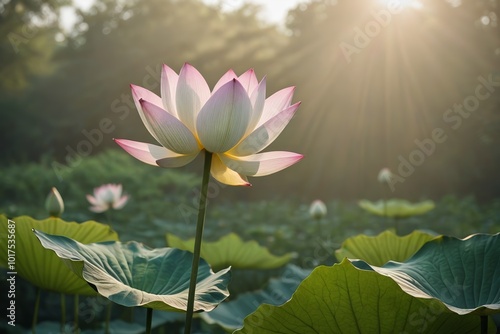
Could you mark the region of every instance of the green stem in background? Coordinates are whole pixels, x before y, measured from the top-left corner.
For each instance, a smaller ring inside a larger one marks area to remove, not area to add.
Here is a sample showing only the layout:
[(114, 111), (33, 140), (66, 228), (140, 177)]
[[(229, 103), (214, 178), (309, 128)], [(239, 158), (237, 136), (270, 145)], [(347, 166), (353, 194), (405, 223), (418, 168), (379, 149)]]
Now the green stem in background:
[(74, 328), (76, 333), (80, 332), (79, 331), (78, 326), (79, 328), (79, 295), (75, 295), (74, 298)]
[[(385, 199), (383, 199), (384, 217), (385, 215), (386, 222), (389, 222), (389, 218), (390, 219), (387, 212), (387, 200)], [(396, 232), (397, 234), (397, 231)]]
[(205, 157), (202, 182), (197, 223), (193, 258), (188, 298), (185, 329), (184, 333), (187, 334), (191, 333), (191, 328), (193, 315), (195, 292), (197, 280), (199, 262), (200, 258), (202, 237), (204, 225), (207, 201), (207, 195), (212, 157), (212, 153), (205, 151)]
[(107, 224), (110, 225), (111, 225), (112, 221), (111, 223), (111, 205), (108, 210), (105, 212)]
[(127, 319), (130, 323), (134, 322), (134, 312), (135, 308), (134, 307), (130, 307), (128, 311), (128, 319)]
[(40, 302), (41, 290), (42, 289), (38, 288), (36, 290), (36, 294), (35, 301), (33, 318), (32, 325), (32, 334), (35, 334), (36, 332), (36, 327), (38, 320), (38, 315)]
[(488, 316), (484, 315), (482, 315), (481, 317), (480, 315), (481, 321), (481, 334), (487, 334), (488, 332)]
[(401, 220), (397, 217), (394, 218), (395, 233), (396, 235), (398, 234), (399, 226), (399, 220)]
[(66, 297), (65, 295), (61, 293), (60, 295), (61, 311), (61, 333), (65, 333), (66, 315)]
[(146, 327), (146, 334), (150, 334), (151, 332), (152, 323), (152, 319), (153, 309), (151, 308), (147, 308), (147, 312)]
[(109, 334), (109, 325), (111, 316), (112, 306), (112, 302), (108, 300), (108, 304), (106, 306), (105, 326), (105, 333), (108, 334)]

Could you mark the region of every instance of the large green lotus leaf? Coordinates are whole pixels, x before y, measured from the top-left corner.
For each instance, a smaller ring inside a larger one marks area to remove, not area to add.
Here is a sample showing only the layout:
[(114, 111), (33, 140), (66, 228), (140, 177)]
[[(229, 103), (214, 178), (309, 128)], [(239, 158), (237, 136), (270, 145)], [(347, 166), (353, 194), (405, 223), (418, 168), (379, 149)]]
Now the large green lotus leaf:
[(294, 265), (288, 264), (281, 277), (271, 279), (266, 287), (262, 290), (254, 291), (241, 294), (234, 300), (220, 304), (219, 307), (212, 311), (201, 315), (202, 319), (211, 324), (217, 324), (229, 331), (233, 331), (239, 328), (243, 327), (243, 322), (246, 317), (257, 309), (258, 306), (264, 303), (274, 305), (280, 305), (289, 300), (292, 295), (300, 283), (309, 275), (311, 271), (300, 268)]
[(339, 262), (344, 258), (364, 260), (372, 265), (381, 266), (391, 260), (401, 262), (407, 259), (415, 253), (428, 241), (434, 238), (435, 236), (419, 231), (415, 231), (405, 236), (399, 236), (390, 231), (385, 231), (376, 236), (358, 235), (347, 239), (342, 243), (341, 248), (335, 251), (335, 255)]
[(376, 202), (372, 202), (367, 200), (362, 200), (358, 203), (360, 207), (373, 214), (386, 217), (384, 216), (395, 218), (404, 218), (424, 214), (431, 210), (435, 208), (434, 202), (429, 200), (417, 203), (410, 203), (409, 201), (401, 199), (390, 199), (386, 201), (380, 200)]
[[(33, 234), (32, 229), (36, 229), (47, 233), (66, 236), (75, 239), (82, 243), (88, 243), (104, 241), (118, 240), (118, 235), (109, 226), (92, 221), (83, 223), (69, 222), (53, 217), (42, 220), (36, 220), (27, 216), (21, 216), (11, 220), (11, 225), (15, 225), (15, 228), (9, 228), (9, 220), (4, 216), (0, 216), (0, 235), (2, 239), (0, 246), (0, 265), (6, 267), (9, 271), (13, 271), (33, 284), (43, 289), (69, 294), (96, 295), (95, 291), (82, 279), (76, 275), (52, 252), (48, 251), (42, 247)], [(15, 229), (15, 264), (12, 269), (8, 263), (8, 245), (14, 244), (9, 241), (13, 230)]]
[[(168, 311), (185, 311), (187, 307), (188, 292), (193, 254), (189, 252), (173, 248), (150, 249), (141, 244), (134, 241), (123, 243), (114, 241), (85, 245), (67, 237), (46, 234), (35, 230), (35, 234), (45, 248), (53, 250), (58, 256), (70, 265), (75, 273), (83, 278), (103, 296), (118, 304), (128, 307), (141, 306)], [(230, 268), (223, 269), (215, 275), (206, 261), (200, 260), (195, 298), (194, 311), (209, 311), (213, 309), (229, 295), (227, 288), (230, 278)]]
[(500, 234), (491, 235), (483, 234), (476, 234), (464, 239), (442, 236), (428, 242), (413, 256), (404, 263), (394, 262), (389, 262), (382, 267), (370, 266), (362, 261), (353, 262), (357, 267), (374, 270), (381, 274), (392, 278), (404, 291), (413, 296), (421, 298), (436, 298), (445, 304), (450, 310), (459, 314), (465, 314), (488, 315), (500, 312)]
[(286, 334), (333, 333), (364, 333), (368, 334), (383, 333), (478, 333), (480, 326), (479, 317), (469, 315), (461, 316), (451, 312), (439, 301), (412, 297), (406, 293), (391, 279), (372, 271), (356, 269), (346, 258), (341, 264), (336, 264), (330, 267), (322, 266), (316, 268), (300, 285), (289, 301), (281, 306), (262, 305), (252, 314), (245, 319), (243, 328), (233, 333)]
[[(261, 246), (255, 241), (250, 241), (244, 242), (237, 234), (231, 233), (221, 237), (217, 242), (203, 242), (201, 250), (201, 257), (207, 261), (215, 269), (223, 268), (230, 266), (236, 269), (270, 269), (280, 267), (289, 262), (296, 254), (290, 253), (280, 256), (272, 255), (267, 248)], [(172, 234), (167, 234), (167, 242), (169, 246), (193, 252), (194, 247), (194, 239), (183, 240)]]

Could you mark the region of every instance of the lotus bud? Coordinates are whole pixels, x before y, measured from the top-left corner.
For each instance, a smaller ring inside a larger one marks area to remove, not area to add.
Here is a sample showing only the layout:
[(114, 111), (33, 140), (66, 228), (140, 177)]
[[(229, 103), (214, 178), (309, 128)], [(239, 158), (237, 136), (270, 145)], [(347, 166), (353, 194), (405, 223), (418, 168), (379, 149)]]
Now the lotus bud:
[(381, 183), (388, 183), (390, 182), (393, 175), (389, 168), (384, 168), (382, 169), (381, 169), (378, 175), (378, 181)]
[(64, 203), (62, 198), (60, 194), (56, 188), (52, 186), (52, 188), (46, 199), (45, 206), (46, 209), (49, 215), (53, 217), (60, 217), (64, 211)]
[(327, 212), (327, 209), (325, 204), (320, 200), (314, 200), (310, 206), (309, 211), (310, 216), (314, 219), (319, 220), (326, 216)]

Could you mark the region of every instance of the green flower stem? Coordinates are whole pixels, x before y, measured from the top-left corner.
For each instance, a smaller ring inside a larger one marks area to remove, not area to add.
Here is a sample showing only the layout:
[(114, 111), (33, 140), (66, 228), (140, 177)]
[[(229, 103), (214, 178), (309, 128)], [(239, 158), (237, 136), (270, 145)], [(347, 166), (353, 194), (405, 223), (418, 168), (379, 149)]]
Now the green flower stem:
[(106, 306), (105, 330), (105, 333), (108, 334), (109, 334), (109, 325), (111, 316), (112, 306), (112, 302), (108, 300), (108, 304)]
[(113, 224), (112, 223), (111, 218), (111, 205), (105, 213), (106, 218), (108, 226), (109, 225)]
[(488, 316), (484, 315), (482, 315), (481, 317), (480, 315), (481, 321), (481, 334), (487, 334), (488, 332)]
[(194, 249), (194, 253), (191, 272), (187, 308), (185, 329), (184, 333), (187, 334), (191, 333), (191, 328), (193, 315), (195, 292), (197, 280), (198, 269), (200, 257), (202, 237), (204, 225), (207, 201), (207, 195), (210, 173), (212, 157), (212, 153), (205, 151), (205, 157), (202, 182), (197, 223)]
[(128, 307), (128, 319), (127, 319), (130, 323), (134, 322), (134, 312), (135, 308), (134, 307), (130, 307), (129, 309)]
[(393, 220), (394, 220), (395, 234), (398, 235), (399, 229), (399, 222), (400, 218), (398, 217), (394, 217)]
[(40, 302), (41, 290), (42, 289), (38, 288), (36, 290), (36, 296), (35, 301), (33, 318), (32, 325), (32, 334), (35, 334), (36, 332), (36, 327), (38, 320), (38, 315)]
[(147, 312), (146, 327), (146, 334), (150, 334), (151, 332), (152, 323), (152, 319), (153, 309), (151, 308), (147, 308)]
[(65, 333), (66, 314), (66, 297), (65, 295), (61, 293), (60, 295), (61, 311), (61, 333)]
[(79, 326), (79, 295), (76, 294), (74, 297), (74, 324), (75, 332), (79, 332), (78, 328)]

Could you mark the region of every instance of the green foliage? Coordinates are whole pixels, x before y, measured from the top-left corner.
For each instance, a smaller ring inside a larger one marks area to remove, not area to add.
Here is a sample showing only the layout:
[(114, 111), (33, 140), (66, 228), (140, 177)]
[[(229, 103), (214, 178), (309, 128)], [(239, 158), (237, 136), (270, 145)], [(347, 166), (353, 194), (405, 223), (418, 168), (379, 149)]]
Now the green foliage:
[[(270, 253), (268, 249), (259, 245), (256, 241), (243, 241), (236, 233), (231, 233), (221, 237), (217, 242), (203, 242), (201, 250), (201, 257), (205, 260), (217, 271), (223, 268), (230, 266), (235, 269), (271, 269), (283, 266), (291, 260), (296, 254), (292, 253), (288, 253), (281, 256), (276, 256)], [(172, 234), (167, 234), (167, 244), (171, 247), (187, 250), (193, 253), (194, 247), (194, 238), (188, 240), (184, 240)]]
[(374, 272), (357, 269), (347, 259), (341, 263), (330, 267), (321, 266), (317, 268), (300, 285), (290, 300), (282, 306), (261, 305), (256, 311), (245, 319), (243, 328), (235, 333), (318, 333), (415, 333), (419, 332), (432, 333), (478, 333), (480, 324), (476, 316), (460, 316), (451, 312), (442, 304), (430, 299), (415, 298), (405, 293), (392, 279)]
[(336, 259), (340, 262), (346, 257), (350, 259), (358, 259), (363, 260), (375, 266), (380, 266), (391, 260), (394, 261), (403, 262), (415, 253), (428, 241), (434, 238), (434, 236), (420, 231), (415, 231), (405, 236), (400, 237), (390, 231), (385, 231), (380, 234), (372, 237), (364, 235), (360, 235), (349, 238), (343, 242), (341, 247), (335, 251)]
[[(180, 219), (179, 204), (190, 201), (199, 182), (198, 177), (186, 172), (173, 169), (162, 169), (140, 163), (129, 155), (119, 150), (111, 150), (101, 154), (83, 159), (79, 164), (67, 170), (62, 181), (58, 179), (56, 172), (46, 160), (40, 164), (30, 163), (24, 164), (21, 168), (17, 166), (3, 167), (0, 176), (0, 206), (3, 212), (9, 216), (25, 214), (37, 217), (47, 217), (43, 204), (47, 195), (52, 187), (56, 186), (62, 196), (65, 203), (65, 209), (64, 218), (81, 221), (96, 218), (112, 223), (114, 228), (119, 232), (125, 232), (124, 237), (128, 240), (128, 227), (122, 224), (129, 222), (134, 225), (152, 221), (160, 217), (164, 219)], [(131, 198), (124, 208), (110, 213), (111, 221), (103, 215), (96, 215), (88, 210), (90, 205), (87, 201), (85, 196), (92, 193), (94, 188), (106, 183), (121, 183), (125, 193), (130, 194)], [(142, 230), (138, 232), (148, 232)]]
[(421, 298), (434, 298), (440, 301), (453, 312), (460, 314), (488, 315), (500, 313), (500, 277), (497, 272), (500, 256), (500, 234), (491, 235), (483, 234), (476, 234), (465, 239), (461, 239), (445, 236), (438, 237), (425, 244), (417, 253), (404, 263), (390, 262), (381, 267), (371, 266), (361, 261), (354, 263), (358, 267), (364, 269), (368, 268), (391, 278), (407, 293), (413, 296)]
[[(10, 217), (26, 214), (38, 218), (46, 218), (44, 203), (48, 193), (53, 186), (57, 187), (65, 202), (65, 211), (62, 218), (66, 220), (83, 221), (94, 219), (108, 223), (118, 232), (122, 241), (137, 240), (155, 247), (165, 247), (165, 233), (172, 233), (184, 239), (193, 238), (200, 181), (198, 176), (183, 169), (164, 169), (142, 164), (123, 152), (113, 150), (84, 159), (67, 173), (61, 183), (47, 160), (39, 164), (31, 163), (0, 167), (0, 211)], [(318, 223), (309, 217), (309, 204), (294, 198), (259, 201), (228, 201), (224, 195), (232, 189), (224, 188), (220, 195), (210, 199), (204, 236), (204, 241), (214, 241), (226, 234), (234, 232), (246, 240), (254, 240), (277, 256), (295, 251), (299, 255), (291, 262), (306, 267), (337, 262), (334, 253), (345, 239), (361, 233), (372, 236), (391, 228), (392, 224), (382, 217), (374, 216), (358, 207), (356, 203), (335, 200), (327, 202), (328, 215)], [(500, 200), (481, 204), (471, 197), (461, 199), (454, 196), (447, 196), (436, 203), (436, 208), (425, 215), (407, 218), (400, 232), (406, 235), (416, 229), (432, 230), (436, 233), (463, 237), (476, 232), (497, 233), (500, 219)], [(105, 183), (121, 183), (126, 194), (130, 195), (130, 200), (122, 210), (114, 210), (101, 214), (96, 214), (88, 210), (90, 205), (85, 198), (94, 188)]]
[[(53, 217), (43, 220), (36, 220), (27, 216), (17, 217), (9, 221), (3, 214), (0, 218), (0, 234), (2, 241), (0, 245), (0, 266), (16, 271), (19, 275), (36, 286), (48, 290), (69, 294), (94, 295), (95, 291), (82, 279), (74, 274), (68, 267), (63, 264), (55, 254), (46, 250), (37, 242), (32, 230), (36, 229), (47, 233), (66, 236), (84, 243), (118, 240), (118, 236), (109, 226), (92, 221), (88, 221), (80, 224), (73, 222), (67, 222)], [(8, 260), (8, 245), (15, 245), (13, 249), (9, 248), (15, 253), (12, 269)], [(16, 238), (10, 238), (12, 234)]]
[[(44, 248), (52, 250), (80, 277), (84, 279), (96, 289), (103, 296), (118, 304), (128, 307), (140, 306), (167, 311), (186, 311), (191, 267), (194, 256), (189, 252), (172, 248), (150, 249), (137, 242), (122, 243), (118, 242), (104, 242), (85, 245), (67, 237), (48, 234), (35, 230), (35, 234)], [(194, 311), (208, 311), (213, 309), (229, 295), (227, 288), (231, 275), (228, 269), (222, 270), (215, 274), (211, 271), (210, 266), (201, 259), (197, 281), (196, 297), (194, 307)]]

